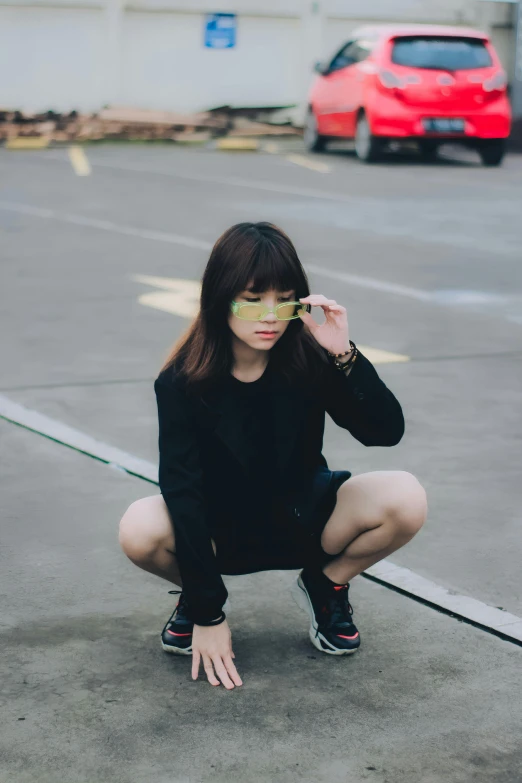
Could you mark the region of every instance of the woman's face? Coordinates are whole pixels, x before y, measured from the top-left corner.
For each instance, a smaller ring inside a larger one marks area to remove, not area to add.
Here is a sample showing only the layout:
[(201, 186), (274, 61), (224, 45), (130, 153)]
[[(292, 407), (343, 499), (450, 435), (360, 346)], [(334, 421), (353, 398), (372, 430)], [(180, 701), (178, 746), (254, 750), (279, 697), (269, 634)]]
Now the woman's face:
[[(267, 313), (261, 320), (255, 321), (244, 320), (230, 312), (228, 322), (231, 330), (235, 337), (253, 349), (267, 351), (274, 346), (288, 328), (290, 321), (277, 320), (273, 312)], [(249, 302), (263, 305), (272, 311), (281, 302), (295, 301), (295, 290), (286, 291), (280, 291), (272, 290), (261, 293), (248, 290), (244, 290), (235, 297), (234, 301), (240, 303)]]

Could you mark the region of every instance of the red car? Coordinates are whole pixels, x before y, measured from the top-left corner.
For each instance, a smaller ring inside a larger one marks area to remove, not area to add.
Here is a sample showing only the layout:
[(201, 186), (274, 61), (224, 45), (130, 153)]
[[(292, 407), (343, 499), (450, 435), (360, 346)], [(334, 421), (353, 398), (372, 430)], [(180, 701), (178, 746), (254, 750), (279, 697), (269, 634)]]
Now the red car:
[(360, 28), (329, 62), (316, 64), (315, 69), (319, 74), (311, 88), (305, 130), (305, 143), (310, 151), (322, 150), (329, 139), (354, 138), (357, 158), (369, 162), (375, 160), (389, 141), (416, 140), (425, 159), (434, 159), (441, 142), (461, 142), (478, 150), (484, 165), (495, 166), (501, 163), (510, 131), (511, 115), (507, 91), (507, 77), (487, 35), (470, 29), (425, 25), (378, 25)]

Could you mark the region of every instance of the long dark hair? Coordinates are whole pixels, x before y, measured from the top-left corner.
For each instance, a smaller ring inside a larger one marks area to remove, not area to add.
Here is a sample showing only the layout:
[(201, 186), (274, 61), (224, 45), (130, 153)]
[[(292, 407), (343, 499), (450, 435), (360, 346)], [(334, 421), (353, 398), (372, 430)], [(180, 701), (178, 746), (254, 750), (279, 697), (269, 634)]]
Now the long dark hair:
[[(231, 371), (233, 360), (231, 333), (228, 322), (231, 303), (238, 294), (252, 284), (256, 293), (274, 289), (280, 291), (295, 289), (296, 299), (308, 296), (310, 292), (307, 277), (291, 240), (281, 229), (268, 222), (243, 222), (230, 227), (215, 243), (203, 275), (199, 313), (187, 331), (174, 346), (162, 370), (163, 372), (174, 366), (186, 379), (188, 386), (201, 388)], [(288, 328), (271, 351), (270, 361), (290, 381), (300, 376), (314, 374), (322, 362), (323, 353), (300, 318), (288, 323)]]

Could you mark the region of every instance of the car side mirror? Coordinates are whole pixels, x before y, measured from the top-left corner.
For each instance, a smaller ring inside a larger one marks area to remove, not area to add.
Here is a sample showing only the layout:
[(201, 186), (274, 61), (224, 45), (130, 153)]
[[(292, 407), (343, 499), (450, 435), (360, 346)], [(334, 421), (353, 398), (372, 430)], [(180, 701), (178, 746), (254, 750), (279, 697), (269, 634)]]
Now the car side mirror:
[(328, 68), (327, 64), (326, 66), (322, 61), (318, 61), (314, 64), (313, 68), (314, 72), (323, 75), (327, 72)]

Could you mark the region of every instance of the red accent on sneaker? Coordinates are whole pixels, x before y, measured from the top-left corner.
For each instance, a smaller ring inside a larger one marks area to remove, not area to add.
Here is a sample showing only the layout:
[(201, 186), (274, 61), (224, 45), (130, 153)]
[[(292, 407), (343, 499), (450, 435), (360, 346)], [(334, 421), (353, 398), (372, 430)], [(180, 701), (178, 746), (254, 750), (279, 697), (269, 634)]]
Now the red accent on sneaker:
[(339, 634), (336, 635), (340, 638), (351, 640), (356, 639), (359, 635), (358, 631), (356, 634), (352, 636), (348, 636)]
[(348, 585), (347, 584), (345, 585), (336, 585), (334, 586), (334, 590), (338, 591), (340, 590), (347, 589)]
[(177, 633), (170, 631), (172, 630), (167, 629), (167, 633), (168, 633), (174, 636), (178, 636), (181, 637), (186, 636), (190, 636), (193, 634), (191, 633)]

